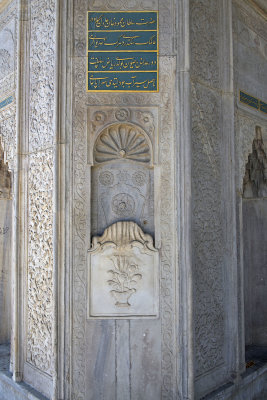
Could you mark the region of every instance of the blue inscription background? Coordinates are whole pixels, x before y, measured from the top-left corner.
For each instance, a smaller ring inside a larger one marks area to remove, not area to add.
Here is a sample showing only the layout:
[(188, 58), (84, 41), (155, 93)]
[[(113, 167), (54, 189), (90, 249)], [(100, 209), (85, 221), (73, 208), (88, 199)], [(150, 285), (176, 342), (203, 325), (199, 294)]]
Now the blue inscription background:
[(158, 13), (154, 11), (144, 12), (92, 12), (88, 11), (88, 84), (87, 91), (138, 91), (142, 92), (147, 91), (158, 91)]

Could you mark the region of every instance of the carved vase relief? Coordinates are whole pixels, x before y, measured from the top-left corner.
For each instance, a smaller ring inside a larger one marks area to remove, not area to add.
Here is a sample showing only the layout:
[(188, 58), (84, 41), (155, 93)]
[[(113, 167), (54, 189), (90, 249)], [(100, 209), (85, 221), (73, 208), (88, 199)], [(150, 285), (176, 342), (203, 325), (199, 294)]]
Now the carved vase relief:
[(156, 317), (158, 313), (158, 271), (159, 263), (158, 252), (153, 245), (153, 240), (151, 236), (144, 233), (140, 227), (134, 222), (122, 221), (109, 226), (100, 237), (94, 236), (92, 243), (92, 247), (89, 251), (89, 295), (88, 318), (105, 317)]
[(115, 305), (118, 307), (130, 307), (129, 299), (132, 294), (136, 292), (137, 281), (142, 279), (142, 275), (139, 273), (139, 268), (135, 261), (125, 255), (122, 256), (118, 254), (111, 257), (113, 264), (113, 269), (107, 271), (111, 274), (111, 278), (107, 283), (115, 289), (110, 291), (111, 295), (115, 298), (116, 302)]

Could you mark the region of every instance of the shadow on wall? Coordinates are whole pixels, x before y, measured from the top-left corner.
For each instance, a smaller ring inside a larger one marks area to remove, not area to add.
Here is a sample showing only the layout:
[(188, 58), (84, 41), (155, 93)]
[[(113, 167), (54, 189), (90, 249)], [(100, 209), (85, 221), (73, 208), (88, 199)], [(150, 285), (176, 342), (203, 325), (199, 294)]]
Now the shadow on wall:
[(252, 151), (249, 155), (243, 182), (243, 202), (242, 206), (243, 214), (243, 237), (244, 281), (244, 295), (245, 317), (245, 336), (247, 346), (267, 346), (267, 244), (267, 158), (264, 149), (264, 145), (262, 137), (261, 128), (256, 125), (256, 134), (252, 144)]

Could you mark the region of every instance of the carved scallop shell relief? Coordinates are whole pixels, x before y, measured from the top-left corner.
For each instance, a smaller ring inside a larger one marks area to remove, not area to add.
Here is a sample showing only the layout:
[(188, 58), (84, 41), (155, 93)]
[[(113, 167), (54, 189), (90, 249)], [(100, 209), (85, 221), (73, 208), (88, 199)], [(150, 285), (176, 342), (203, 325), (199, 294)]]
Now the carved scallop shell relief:
[(146, 163), (150, 163), (151, 157), (150, 147), (147, 139), (145, 135), (139, 127), (126, 124), (114, 124), (114, 125), (107, 127), (99, 136), (96, 141), (94, 155), (95, 163), (101, 163), (116, 160), (126, 159), (137, 162)]

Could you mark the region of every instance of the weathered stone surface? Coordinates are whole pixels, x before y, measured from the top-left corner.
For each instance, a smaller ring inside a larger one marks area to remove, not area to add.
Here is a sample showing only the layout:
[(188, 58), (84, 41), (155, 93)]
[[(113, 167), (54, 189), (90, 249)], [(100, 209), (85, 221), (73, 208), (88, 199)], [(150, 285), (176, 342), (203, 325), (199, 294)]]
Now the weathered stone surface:
[(1, 318), (0, 329), (0, 344), (5, 343), (9, 343), (11, 336), (11, 289), (11, 254), (12, 256), (11, 248), (12, 226), (12, 201), (4, 198), (0, 198), (0, 314)]
[(267, 300), (266, 296), (267, 290), (267, 247), (265, 244), (267, 240), (266, 228), (267, 224), (267, 198), (261, 198), (253, 199), (243, 199), (243, 218), (244, 224), (243, 228), (244, 252), (244, 264), (245, 284), (244, 288), (245, 318), (245, 330), (246, 344), (262, 345), (267, 346), (267, 313), (266, 304)]

